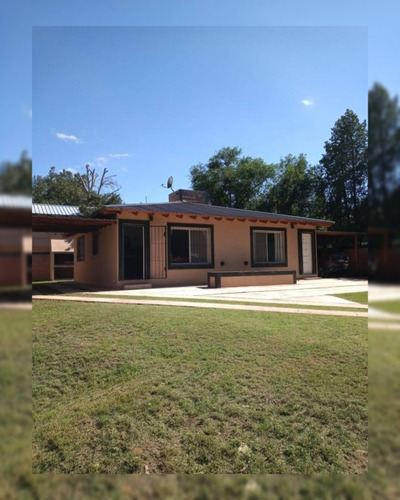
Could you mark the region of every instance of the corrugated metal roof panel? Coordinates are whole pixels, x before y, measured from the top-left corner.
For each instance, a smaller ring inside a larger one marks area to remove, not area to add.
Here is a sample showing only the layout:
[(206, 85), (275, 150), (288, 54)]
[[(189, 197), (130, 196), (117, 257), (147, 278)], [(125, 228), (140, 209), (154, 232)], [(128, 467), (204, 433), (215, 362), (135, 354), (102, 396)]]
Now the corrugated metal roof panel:
[(60, 205), (44, 204), (32, 203), (32, 214), (35, 215), (61, 216), (80, 216), (79, 207), (76, 206)]
[[(215, 216), (254, 219), (276, 221), (296, 222), (325, 225), (334, 223), (333, 221), (280, 214), (258, 211), (215, 206), (213, 205), (176, 201), (178, 202), (155, 203), (143, 204), (130, 204), (108, 205), (104, 208), (113, 208), (138, 211), (185, 214), (190, 215)], [(79, 217), (81, 215), (77, 206), (38, 204), (34, 203), (32, 206), (32, 214), (37, 215)]]
[(30, 210), (32, 205), (32, 201), (31, 197), (20, 195), (16, 195), (0, 194), (0, 208), (13, 209)]
[(300, 222), (314, 224), (333, 224), (333, 221), (280, 214), (270, 213), (266, 212), (240, 209), (203, 204), (177, 201), (177, 202), (142, 204), (108, 205), (106, 207), (142, 211), (186, 214), (191, 215), (221, 216), (224, 217), (245, 218), (276, 221)]

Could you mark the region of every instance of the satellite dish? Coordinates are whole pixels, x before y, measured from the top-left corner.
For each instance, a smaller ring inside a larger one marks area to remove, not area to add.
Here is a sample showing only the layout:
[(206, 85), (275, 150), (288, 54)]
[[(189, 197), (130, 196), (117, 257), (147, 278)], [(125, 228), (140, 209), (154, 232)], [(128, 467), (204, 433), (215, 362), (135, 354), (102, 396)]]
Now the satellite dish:
[(173, 182), (173, 178), (171, 175), (168, 179), (166, 187), (163, 183), (162, 186), (162, 187), (170, 189), (173, 191), (175, 191), (172, 188)]

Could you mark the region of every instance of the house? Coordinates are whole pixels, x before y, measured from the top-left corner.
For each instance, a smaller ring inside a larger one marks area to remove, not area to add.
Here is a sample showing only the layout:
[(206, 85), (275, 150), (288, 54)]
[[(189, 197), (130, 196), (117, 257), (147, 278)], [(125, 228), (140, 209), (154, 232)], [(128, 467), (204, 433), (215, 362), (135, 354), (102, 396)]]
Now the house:
[(74, 261), (74, 238), (71, 236), (67, 238), (62, 233), (32, 232), (32, 281), (48, 281), (69, 279), (73, 279)]
[(17, 195), (0, 194), (0, 287), (11, 287), (20, 286), (25, 287), (31, 284), (32, 248), (31, 225), (31, 212), (32, 206), (30, 197)]
[(152, 286), (212, 285), (216, 286), (257, 285), (292, 283), (298, 278), (317, 276), (316, 229), (333, 225), (332, 221), (215, 206), (199, 202), (204, 200), (199, 193), (187, 190), (180, 190), (170, 195), (169, 202), (159, 203), (106, 205), (92, 217), (82, 217), (77, 207), (64, 207), (33, 204), (32, 225), (34, 231), (57, 231), (74, 235), (74, 250), (75, 256), (74, 279), (78, 283), (113, 289)]

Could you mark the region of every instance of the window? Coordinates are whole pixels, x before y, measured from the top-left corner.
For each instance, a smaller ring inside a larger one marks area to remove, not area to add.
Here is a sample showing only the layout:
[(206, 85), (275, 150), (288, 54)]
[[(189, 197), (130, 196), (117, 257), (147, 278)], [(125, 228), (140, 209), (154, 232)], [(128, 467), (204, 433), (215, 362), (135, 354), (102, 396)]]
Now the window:
[(66, 253), (54, 253), (54, 265), (57, 266), (62, 266), (66, 265), (69, 266), (73, 266), (73, 258), (74, 254), (72, 252)]
[(85, 259), (85, 236), (80, 236), (77, 240), (77, 261), (84, 261)]
[(204, 267), (213, 267), (213, 260), (212, 241), (213, 235), (212, 230), (212, 226), (191, 226), (169, 225), (169, 268), (182, 268), (189, 267), (193, 268)]
[(99, 233), (98, 231), (94, 231), (92, 234), (92, 255), (94, 256), (98, 254), (99, 238)]
[(252, 266), (287, 266), (286, 247), (286, 229), (263, 229), (251, 228), (252, 258)]

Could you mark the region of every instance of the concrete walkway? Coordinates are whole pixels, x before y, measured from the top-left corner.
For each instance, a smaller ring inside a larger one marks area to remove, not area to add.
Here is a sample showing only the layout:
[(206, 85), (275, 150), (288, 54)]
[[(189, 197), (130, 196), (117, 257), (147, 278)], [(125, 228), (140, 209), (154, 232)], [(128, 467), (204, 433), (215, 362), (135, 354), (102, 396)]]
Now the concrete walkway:
[(368, 292), (368, 280), (337, 278), (329, 278), (327, 279), (311, 279), (299, 280), (297, 284), (250, 287), (236, 287), (215, 289), (204, 286), (171, 287), (128, 290), (115, 290), (104, 292), (94, 292), (90, 295), (102, 294), (124, 296), (128, 298), (142, 297), (159, 299), (166, 298), (173, 298), (178, 300), (182, 298), (205, 299), (225, 301), (257, 302), (280, 305), (285, 304), (313, 306), (332, 306), (344, 308), (356, 308), (368, 309), (367, 305), (355, 303), (341, 297), (336, 297), (335, 294), (362, 292)]
[(20, 303), (0, 303), (0, 310), (31, 310), (32, 308), (32, 303), (30, 302), (22, 302)]
[(374, 306), (369, 308), (369, 321), (368, 325), (369, 329), (378, 330), (400, 331), (400, 307), (398, 313), (390, 313), (379, 309), (379, 302), (400, 301), (400, 286), (391, 284), (381, 284), (371, 283), (369, 286), (369, 299)]
[(45, 296), (38, 295), (33, 297), (33, 300), (51, 300), (73, 302), (98, 303), (141, 305), (172, 306), (200, 308), (224, 309), (233, 310), (239, 310), (265, 312), (275, 312), (301, 314), (323, 315), (336, 316), (363, 317), (368, 317), (368, 312), (343, 311), (307, 309), (280, 307), (258, 306), (253, 305), (229, 304), (198, 302), (187, 302), (176, 300), (147, 300), (135, 299), (134, 297), (125, 299), (119, 298), (109, 298), (90, 296), (92, 297), (82, 296), (44, 295)]

